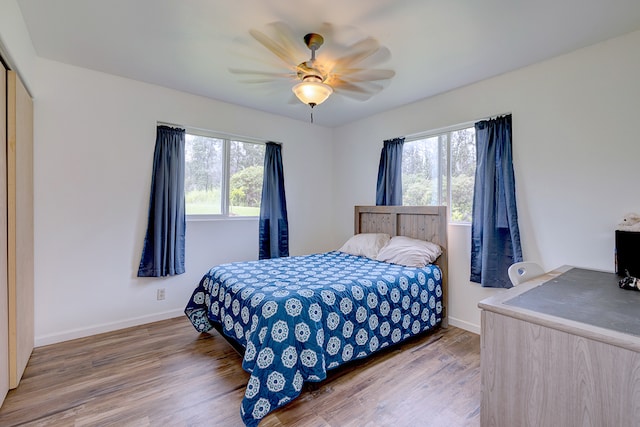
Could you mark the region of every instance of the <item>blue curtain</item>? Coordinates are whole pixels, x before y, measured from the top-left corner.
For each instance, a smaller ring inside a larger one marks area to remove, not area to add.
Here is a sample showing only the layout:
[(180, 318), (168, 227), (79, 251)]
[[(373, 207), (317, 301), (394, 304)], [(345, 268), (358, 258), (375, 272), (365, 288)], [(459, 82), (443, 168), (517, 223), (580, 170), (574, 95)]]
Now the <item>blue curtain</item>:
[(381, 206), (402, 205), (402, 157), (404, 138), (397, 138), (389, 140), (385, 140), (381, 153), (377, 182), (376, 197), (376, 205)]
[(263, 185), (262, 190), (259, 229), (259, 259), (265, 259), (289, 256), (289, 241), (288, 224), (281, 149), (281, 145), (273, 142), (267, 142), (265, 151)]
[(184, 264), (185, 256), (185, 215), (184, 174), (185, 156), (184, 152), (185, 140), (185, 130), (163, 126), (158, 126), (157, 131), (150, 196), (148, 225), (144, 242), (138, 273), (138, 277), (156, 277), (181, 274), (185, 272)]
[(472, 219), (471, 282), (481, 283), (483, 287), (491, 287), (508, 288), (512, 286), (508, 276), (508, 268), (512, 263), (522, 261), (522, 255), (517, 217), (515, 180), (512, 159), (512, 115), (475, 123), (477, 154)]

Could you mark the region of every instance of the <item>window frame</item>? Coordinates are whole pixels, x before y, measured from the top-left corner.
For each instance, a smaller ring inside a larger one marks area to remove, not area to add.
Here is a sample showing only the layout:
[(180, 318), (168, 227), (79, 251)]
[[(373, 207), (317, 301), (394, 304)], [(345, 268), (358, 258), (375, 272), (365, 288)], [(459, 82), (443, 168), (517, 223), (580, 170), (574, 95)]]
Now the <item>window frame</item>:
[[(454, 221), (451, 216), (452, 212), (451, 205), (451, 199), (452, 195), (451, 182), (452, 178), (451, 171), (451, 133), (471, 128), (475, 128), (476, 121), (472, 121), (414, 134), (405, 137), (405, 142), (412, 142), (440, 136), (446, 135), (446, 145), (447, 149), (446, 158), (447, 163), (446, 184), (446, 195), (447, 219), (449, 224), (470, 226), (472, 221)], [(442, 182), (438, 187), (438, 204), (443, 205), (443, 199)], [(442, 176), (442, 162), (438, 161), (439, 176)], [(438, 148), (438, 157), (441, 158), (441, 146), (439, 143)]]
[(223, 155), (221, 193), (221, 214), (186, 214), (186, 202), (185, 205), (185, 219), (189, 222), (207, 221), (228, 220), (255, 220), (259, 218), (259, 215), (251, 216), (233, 216), (229, 215), (230, 200), (229, 202), (231, 176), (229, 175), (231, 160), (231, 142), (234, 141), (251, 144), (266, 145), (268, 141), (250, 137), (242, 136), (198, 128), (181, 126), (185, 131), (185, 135), (190, 135), (222, 140), (223, 142)]

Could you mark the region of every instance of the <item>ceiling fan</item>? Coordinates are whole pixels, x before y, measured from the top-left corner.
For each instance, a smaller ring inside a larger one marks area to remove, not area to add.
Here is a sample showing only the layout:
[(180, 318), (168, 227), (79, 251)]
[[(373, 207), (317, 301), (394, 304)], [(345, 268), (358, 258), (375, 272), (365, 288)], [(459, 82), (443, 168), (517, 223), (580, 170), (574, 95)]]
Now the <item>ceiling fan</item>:
[[(244, 81), (255, 83), (266, 83), (285, 77), (296, 83), (292, 88), (293, 93), (303, 103), (309, 105), (312, 109), (325, 101), (335, 92), (357, 100), (366, 100), (383, 89), (383, 85), (375, 82), (391, 79), (395, 74), (394, 70), (366, 68), (388, 59), (390, 52), (371, 37), (362, 39), (348, 46), (341, 46), (335, 42), (322, 56), (317, 56), (316, 52), (324, 43), (324, 37), (318, 33), (310, 32), (303, 37), (304, 44), (311, 52), (311, 58), (300, 63), (301, 54), (298, 41), (289, 27), (285, 23), (277, 22), (270, 25), (275, 31), (275, 36), (271, 37), (258, 30), (250, 30), (251, 36), (280, 59), (287, 68), (288, 72), (263, 72), (259, 71), (231, 69), (233, 73), (253, 76), (254, 79)], [(323, 30), (333, 35), (333, 27), (329, 24), (324, 24)], [(313, 109), (310, 119), (313, 123)]]

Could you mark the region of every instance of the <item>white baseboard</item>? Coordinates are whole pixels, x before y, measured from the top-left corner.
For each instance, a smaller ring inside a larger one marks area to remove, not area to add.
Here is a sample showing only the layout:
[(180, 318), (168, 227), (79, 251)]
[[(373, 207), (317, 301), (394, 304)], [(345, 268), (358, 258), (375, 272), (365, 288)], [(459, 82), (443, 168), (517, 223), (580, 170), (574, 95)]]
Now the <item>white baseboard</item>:
[(94, 335), (102, 333), (115, 331), (121, 329), (173, 318), (185, 315), (183, 309), (176, 309), (160, 313), (132, 318), (120, 321), (107, 323), (84, 328), (69, 330), (68, 331), (35, 337), (35, 347), (43, 346)]
[[(182, 316), (185, 314), (181, 308), (160, 313), (128, 319), (121, 321), (92, 326), (87, 328), (75, 329), (67, 331), (43, 336), (35, 337), (35, 347), (39, 347), (43, 346), (94, 335), (140, 325)], [(448, 316), (448, 324), (468, 331), (480, 335), (480, 326), (469, 322)]]
[(481, 331), (481, 330), (480, 326), (469, 322), (454, 318), (450, 316), (448, 317), (449, 325), (457, 327), (479, 335), (480, 335)]

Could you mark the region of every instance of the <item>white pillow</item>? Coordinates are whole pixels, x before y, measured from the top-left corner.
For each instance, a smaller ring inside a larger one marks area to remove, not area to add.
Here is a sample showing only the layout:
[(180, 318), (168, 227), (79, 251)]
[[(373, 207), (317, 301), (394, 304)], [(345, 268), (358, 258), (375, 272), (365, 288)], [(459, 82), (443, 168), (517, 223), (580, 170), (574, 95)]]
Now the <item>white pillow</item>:
[(394, 236), (385, 247), (380, 250), (376, 259), (380, 261), (414, 267), (423, 267), (434, 262), (442, 253), (442, 250), (440, 246), (432, 242), (415, 239), (404, 236)]
[(352, 236), (339, 250), (339, 251), (354, 255), (367, 257), (375, 260), (381, 248), (385, 246), (390, 240), (390, 235), (383, 233), (363, 233)]

